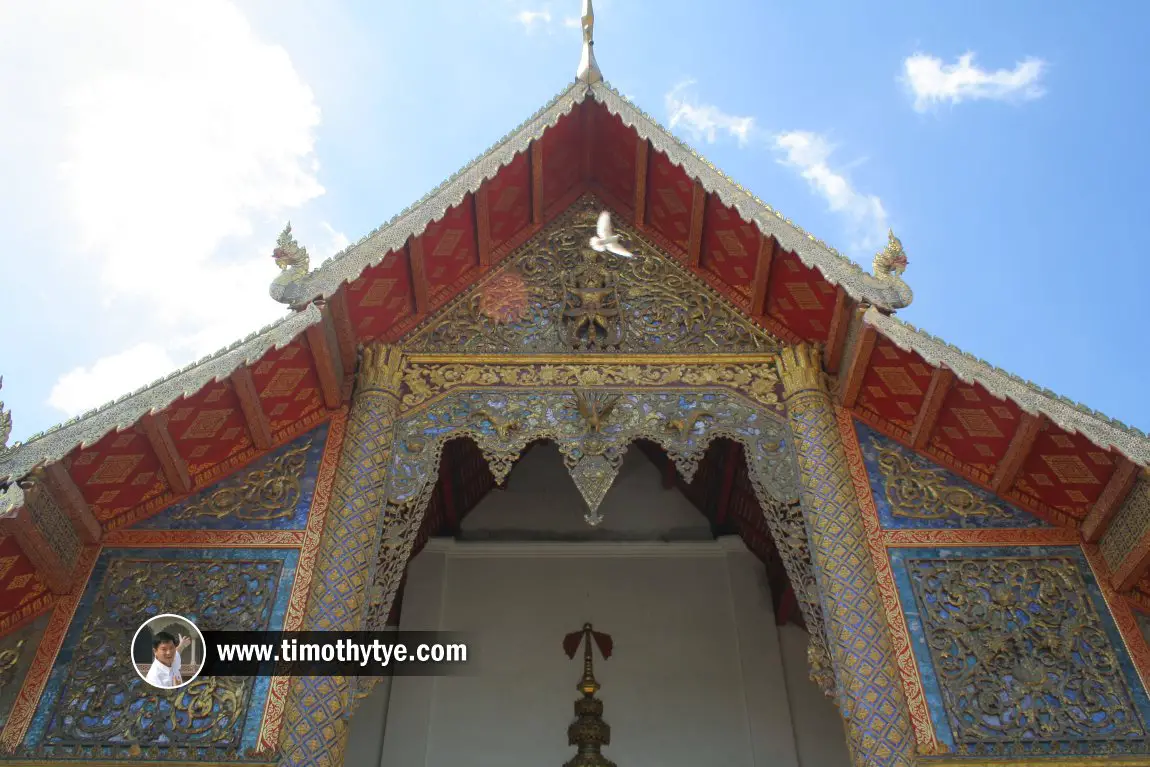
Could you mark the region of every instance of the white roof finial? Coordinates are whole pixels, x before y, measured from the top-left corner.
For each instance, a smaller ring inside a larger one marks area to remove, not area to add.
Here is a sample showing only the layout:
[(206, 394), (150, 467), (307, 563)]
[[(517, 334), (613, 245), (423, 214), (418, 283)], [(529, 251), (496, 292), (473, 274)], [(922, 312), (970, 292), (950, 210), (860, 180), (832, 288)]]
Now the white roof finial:
[(591, 0), (583, 0), (583, 6), (581, 22), (583, 40), (581, 57), (577, 73), (577, 80), (590, 84), (601, 82), (603, 78), (595, 59), (593, 47), (594, 43), (593, 38), (594, 14)]

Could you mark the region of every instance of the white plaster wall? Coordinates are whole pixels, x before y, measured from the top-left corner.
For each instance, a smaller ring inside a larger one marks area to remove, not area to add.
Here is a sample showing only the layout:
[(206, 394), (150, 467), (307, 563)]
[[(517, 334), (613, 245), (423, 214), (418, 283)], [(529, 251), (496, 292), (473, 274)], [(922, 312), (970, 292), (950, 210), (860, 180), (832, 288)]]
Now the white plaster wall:
[(494, 489), (464, 518), (461, 537), (473, 539), (654, 540), (712, 539), (708, 521), (678, 489), (663, 489), (660, 472), (636, 446), (625, 454), (619, 473), (599, 508), (605, 520), (594, 529), (585, 522), (586, 507), (555, 445), (539, 444), (523, 455), (509, 476), (504, 489)]
[(485, 541), (433, 540), (410, 564), (399, 629), (473, 631), (473, 674), (462, 677), (396, 677), (388, 690), (382, 684), (354, 716), (346, 764), (391, 767), (562, 766), (575, 752), (567, 744), (582, 656), (570, 661), (562, 650), (562, 637), (588, 621), (615, 638), (615, 656), (595, 666), (613, 742), (604, 753), (622, 767), (849, 767), (840, 716), (807, 678), (804, 631), (776, 628), (764, 568), (737, 538), (711, 539), (705, 518), (676, 491), (662, 489), (658, 470), (633, 448), (603, 507), (606, 521), (593, 535), (616, 540), (576, 540), (587, 535), (582, 503), (554, 448), (541, 447), (524, 456), (503, 492), (491, 494), (465, 521), (464, 531)]
[(820, 688), (810, 680), (806, 655), (809, 637), (803, 629), (793, 625), (785, 625), (778, 629), (796, 743), (801, 767), (850, 767), (851, 763), (846, 741), (845, 724), (835, 704), (825, 697)]

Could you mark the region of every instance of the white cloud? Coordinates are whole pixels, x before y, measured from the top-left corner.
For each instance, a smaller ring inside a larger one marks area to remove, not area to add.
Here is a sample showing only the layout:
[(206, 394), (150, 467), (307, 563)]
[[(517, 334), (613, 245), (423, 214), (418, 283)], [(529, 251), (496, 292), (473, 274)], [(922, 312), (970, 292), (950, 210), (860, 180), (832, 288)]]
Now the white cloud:
[(567, 17), (563, 19), (563, 25), (568, 28), (578, 29), (582, 29), (581, 17)]
[[(284, 314), (286, 308), (268, 298), (267, 287), (277, 273), (269, 255), (276, 235), (290, 214), (296, 235), (312, 254), (313, 266), (348, 241), (308, 212), (307, 204), (323, 195), (314, 148), (321, 110), (282, 47), (260, 40), (240, 11), (228, 0), (204, 0), (190, 5), (139, 0), (107, 0), (92, 8), (50, 1), (0, 4), (0, 64), (5, 72), (22, 71), (20, 87), (0, 91), (0, 113), (6, 114), (15, 143), (0, 142), (0, 163), (45, 183), (61, 203), (54, 222), (75, 252), (59, 255), (66, 273), (91, 272), (99, 282), (90, 289), (102, 301), (105, 321), (124, 320), (135, 329), (131, 347), (64, 374), (53, 389), (48, 403), (69, 415), (105, 402), (239, 338)], [(29, 123), (12, 127), (13, 115)]]
[(1046, 68), (1045, 62), (1035, 58), (1028, 58), (1020, 62), (1011, 70), (1001, 69), (991, 72), (979, 68), (973, 64), (974, 53), (966, 53), (959, 57), (956, 63), (947, 65), (939, 58), (923, 54), (916, 54), (905, 59), (902, 78), (915, 98), (914, 107), (916, 111), (925, 112), (935, 105), (941, 103), (957, 104), (963, 101), (980, 99), (1005, 101), (1038, 99), (1045, 93), (1039, 82)]
[(549, 11), (545, 10), (531, 11), (533, 10), (523, 10), (517, 14), (516, 19), (530, 32), (535, 30), (537, 26), (548, 27), (551, 23), (552, 17)]
[(860, 193), (852, 186), (845, 172), (859, 162), (832, 165), (831, 156), (835, 148), (822, 136), (813, 132), (796, 130), (771, 134), (759, 128), (754, 117), (731, 115), (715, 105), (703, 102), (687, 94), (695, 82), (688, 80), (675, 86), (665, 97), (669, 128), (682, 127), (693, 139), (714, 143), (721, 138), (734, 138), (742, 148), (751, 145), (764, 146), (781, 154), (779, 163), (798, 172), (827, 203), (831, 211), (845, 218), (854, 251), (878, 248), (885, 241), (888, 221), (886, 212), (879, 197)]
[(755, 127), (754, 117), (730, 115), (713, 105), (700, 103), (687, 92), (696, 82), (691, 79), (678, 84), (665, 95), (665, 106), (668, 113), (668, 127), (673, 130), (680, 127), (697, 140), (704, 140), (708, 143), (714, 143), (721, 134), (726, 134), (736, 139), (740, 146), (746, 146)]
[(885, 240), (888, 223), (886, 212), (878, 196), (862, 194), (855, 189), (841, 171), (831, 167), (830, 158), (835, 148), (821, 135), (804, 131), (792, 131), (774, 136), (774, 147), (782, 153), (781, 163), (796, 170), (827, 203), (831, 211), (846, 217), (855, 241), (851, 244), (855, 249), (867, 250), (879, 247)]
[(179, 367), (167, 350), (158, 343), (144, 342), (118, 353), (101, 358), (89, 366), (80, 366), (61, 376), (54, 385), (48, 397), (48, 404), (71, 416), (77, 415), (97, 405), (110, 401), (143, 385), (167, 375)]

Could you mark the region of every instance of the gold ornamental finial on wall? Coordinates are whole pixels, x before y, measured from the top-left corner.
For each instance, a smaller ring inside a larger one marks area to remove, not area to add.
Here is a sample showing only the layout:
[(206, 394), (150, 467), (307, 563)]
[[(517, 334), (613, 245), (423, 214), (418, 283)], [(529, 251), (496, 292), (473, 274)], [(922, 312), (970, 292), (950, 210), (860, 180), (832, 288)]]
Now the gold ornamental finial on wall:
[(398, 347), (377, 343), (363, 347), (358, 374), (358, 386), (360, 390), (369, 389), (382, 390), (399, 398), (403, 376), (404, 356)]
[(593, 630), (592, 624), (586, 622), (582, 629), (567, 635), (564, 639), (563, 646), (568, 657), (573, 659), (581, 644), (584, 648), (583, 675), (577, 687), (583, 696), (574, 703), (576, 719), (568, 728), (569, 745), (577, 747), (577, 753), (563, 767), (617, 767), (614, 763), (605, 758), (601, 753), (602, 746), (610, 744), (610, 727), (602, 719), (603, 703), (594, 696), (600, 687), (593, 675), (593, 644), (598, 647), (605, 661), (611, 656), (614, 642), (609, 635)]
[(777, 364), (784, 389), (785, 395), (789, 397), (800, 392), (812, 390), (825, 391), (825, 376), (822, 370), (822, 350), (818, 344), (801, 343), (796, 345), (783, 348), (780, 352)]

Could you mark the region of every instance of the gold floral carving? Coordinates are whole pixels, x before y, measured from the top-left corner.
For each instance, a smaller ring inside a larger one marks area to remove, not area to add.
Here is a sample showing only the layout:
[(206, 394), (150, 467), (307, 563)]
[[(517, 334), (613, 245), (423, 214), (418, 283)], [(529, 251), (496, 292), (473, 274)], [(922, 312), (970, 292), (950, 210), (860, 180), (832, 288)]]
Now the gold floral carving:
[[(777, 411), (763, 407), (742, 394), (726, 388), (609, 388), (595, 392), (597, 397), (615, 401), (608, 418), (602, 419), (598, 431), (591, 430), (570, 388), (526, 388), (462, 388), (404, 415), (397, 424), (387, 516), (396, 537), (403, 538), (417, 530), (432, 491), (443, 445), (449, 440), (466, 436), (477, 442), (497, 480), (507, 475), (524, 448), (535, 439), (547, 438), (557, 443), (570, 471), (578, 481), (585, 474), (584, 497), (609, 487), (611, 473), (591, 471), (604, 468), (600, 458), (613, 468), (633, 441), (646, 438), (663, 446), (683, 477), (692, 478), (708, 445), (721, 436), (744, 444), (749, 473), (768, 525), (779, 546), (806, 618), (824, 648), (813, 575), (807, 555), (806, 536), (794, 493), (796, 482), (785, 425)], [(378, 564), (377, 594), (393, 595), (402, 574), (385, 548)], [(370, 627), (382, 628), (389, 607), (373, 599)], [(762, 362), (752, 365), (766, 380), (773, 380), (773, 368)], [(578, 366), (550, 366), (552, 375), (562, 369), (573, 378)], [(732, 380), (746, 380), (735, 365), (725, 366)], [(584, 366), (600, 377), (607, 366)], [(537, 375), (538, 369), (516, 365), (515, 369)], [(683, 420), (684, 411), (694, 414), (689, 427)], [(549, 375), (546, 380), (553, 384), (559, 376)]]
[(968, 488), (948, 482), (948, 473), (940, 468), (913, 461), (897, 449), (876, 439), (872, 443), (878, 458), (878, 467), (883, 476), (885, 493), (892, 514), (898, 517), (929, 520), (947, 519), (953, 515), (962, 519), (975, 518), (1009, 520), (1014, 518), (1013, 512), (998, 504), (988, 502)]
[(717, 362), (681, 360), (673, 363), (655, 364), (626, 360), (607, 362), (567, 361), (543, 362), (539, 364), (493, 361), (478, 364), (474, 362), (428, 362), (413, 357), (409, 362), (404, 380), (408, 389), (403, 397), (403, 408), (409, 411), (425, 405), (454, 389), (501, 387), (544, 389), (565, 389), (598, 387), (643, 388), (690, 387), (695, 389), (719, 387), (736, 391), (745, 397), (776, 412), (781, 412), (778, 393), (778, 375), (770, 357), (760, 357), (745, 361)]
[(787, 397), (806, 391), (826, 391), (826, 377), (821, 367), (822, 353), (819, 346), (804, 343), (782, 349), (778, 358), (778, 367), (784, 391)]
[[(267, 630), (273, 606), (267, 595), (275, 592), (283, 563), (274, 559), (233, 560), (227, 559), (172, 561), (112, 559), (98, 587), (79, 640), (60, 679), (57, 695), (45, 709), (45, 728), (35, 743), (16, 749), (15, 756), (43, 763), (65, 760), (88, 764), (96, 757), (167, 757), (177, 760), (220, 760), (241, 754), (242, 723), (252, 692), (251, 680), (199, 678), (183, 688), (158, 693), (135, 675), (122, 673), (130, 658), (130, 645), (125, 640), (161, 602), (177, 613), (199, 615), (198, 624), (205, 629)], [(59, 621), (55, 614), (41, 642), (50, 656), (45, 668), (50, 669), (65, 630), (56, 634), (56, 623), (65, 629), (73, 607), (69, 605)], [(39, 651), (28, 676), (32, 686), (41, 686), (39, 662), (43, 652)], [(5, 746), (14, 747), (14, 732), (5, 730)], [(10, 723), (18, 717), (19, 700)]]
[(376, 343), (363, 348), (358, 371), (358, 386), (360, 390), (378, 390), (398, 397), (403, 378), (404, 360), (403, 352), (397, 347)]
[(1091, 600), (1080, 568), (1074, 558), (912, 559), (906, 564), (950, 727), (962, 753), (985, 756), (1011, 756), (1022, 743), (1044, 744), (1058, 754), (1077, 747), (1079, 753), (1096, 754), (1123, 741), (1143, 742), (1148, 734), (1137, 710), (1120, 661)]
[(311, 446), (310, 439), (278, 456), (267, 467), (249, 472), (236, 484), (229, 484), (207, 495), (200, 500), (174, 511), (172, 515), (174, 519), (184, 520), (202, 517), (221, 519), (230, 516), (242, 521), (263, 521), (292, 516), (302, 493), (301, 484), (307, 462), (307, 453)]
[(615, 226), (622, 243), (635, 256), (631, 258), (594, 254), (587, 246), (603, 204), (590, 195), (582, 198), (545, 230), (510, 255), (484, 279), (419, 328), (404, 346), (410, 353), (534, 354), (581, 350), (588, 353), (762, 353), (775, 351), (779, 342), (748, 319), (707, 286), (627, 226)]

